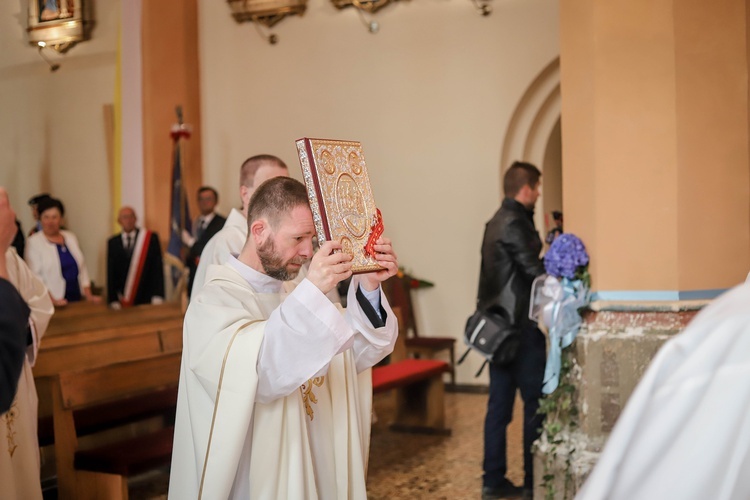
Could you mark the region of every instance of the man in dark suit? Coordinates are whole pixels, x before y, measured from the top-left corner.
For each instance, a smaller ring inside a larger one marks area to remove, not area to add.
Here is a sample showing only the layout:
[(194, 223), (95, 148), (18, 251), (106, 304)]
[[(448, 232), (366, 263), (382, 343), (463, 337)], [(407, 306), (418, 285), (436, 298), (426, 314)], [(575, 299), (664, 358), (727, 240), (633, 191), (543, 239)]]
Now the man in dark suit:
[(218, 202), (218, 193), (213, 187), (203, 186), (198, 191), (198, 204), (201, 215), (195, 221), (193, 228), (194, 233), (188, 254), (186, 263), (190, 271), (187, 291), (189, 296), (192, 289), (194, 277), (196, 272), (201, 253), (208, 242), (224, 225), (226, 218), (215, 212), (215, 208)]
[(25, 356), (29, 331), (29, 317), (30, 311), (28, 306), (15, 288), (8, 280), (8, 274), (5, 256), (7, 250), (11, 245), (17, 230), (15, 220), (15, 214), (9, 204), (7, 192), (0, 186), (0, 414), (6, 413), (14, 399)]
[(108, 240), (107, 265), (107, 273), (108, 301), (111, 307), (117, 309), (134, 305), (162, 303), (164, 295), (164, 274), (161, 247), (156, 233), (136, 227), (137, 217), (132, 207), (125, 206), (121, 208), (118, 214), (118, 223), (123, 231)]

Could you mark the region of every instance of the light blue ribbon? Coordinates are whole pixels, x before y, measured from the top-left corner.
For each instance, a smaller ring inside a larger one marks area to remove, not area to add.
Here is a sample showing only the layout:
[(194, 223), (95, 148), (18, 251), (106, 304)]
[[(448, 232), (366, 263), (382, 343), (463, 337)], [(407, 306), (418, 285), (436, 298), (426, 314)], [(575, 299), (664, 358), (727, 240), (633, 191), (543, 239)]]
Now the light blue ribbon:
[(582, 319), (578, 310), (589, 302), (589, 290), (581, 280), (571, 280), (564, 278), (560, 281), (552, 280), (548, 277), (545, 283), (549, 296), (554, 298), (543, 306), (542, 317), (549, 330), (549, 351), (545, 367), (544, 382), (542, 390), (543, 394), (550, 394), (558, 388), (561, 368), (561, 357), (562, 349), (569, 346), (575, 338), (582, 323)]

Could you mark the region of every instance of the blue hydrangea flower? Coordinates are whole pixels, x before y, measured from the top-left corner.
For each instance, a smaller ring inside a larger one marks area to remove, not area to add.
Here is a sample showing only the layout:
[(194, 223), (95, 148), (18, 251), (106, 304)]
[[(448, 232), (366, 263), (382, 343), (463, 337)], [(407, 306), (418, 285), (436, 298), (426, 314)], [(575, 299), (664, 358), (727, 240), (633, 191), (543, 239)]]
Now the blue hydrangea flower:
[(589, 262), (589, 256), (583, 243), (579, 238), (572, 234), (568, 233), (564, 233), (556, 238), (548, 251), (544, 257), (544, 262), (545, 268), (548, 274), (559, 278), (563, 277), (574, 280), (577, 269), (583, 266), (587, 266)]

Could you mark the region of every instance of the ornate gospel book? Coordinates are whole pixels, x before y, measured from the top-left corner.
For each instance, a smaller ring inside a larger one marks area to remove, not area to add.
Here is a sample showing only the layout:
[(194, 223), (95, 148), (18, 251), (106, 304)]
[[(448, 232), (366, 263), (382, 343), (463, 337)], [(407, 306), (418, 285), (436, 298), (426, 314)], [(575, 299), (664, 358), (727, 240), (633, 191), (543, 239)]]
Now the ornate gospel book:
[(377, 271), (383, 269), (375, 260), (374, 243), (383, 233), (382, 217), (375, 204), (361, 143), (351, 141), (303, 138), (296, 141), (298, 153), (319, 243), (332, 240), (341, 242), (343, 252), (353, 256), (353, 273), (363, 273)]

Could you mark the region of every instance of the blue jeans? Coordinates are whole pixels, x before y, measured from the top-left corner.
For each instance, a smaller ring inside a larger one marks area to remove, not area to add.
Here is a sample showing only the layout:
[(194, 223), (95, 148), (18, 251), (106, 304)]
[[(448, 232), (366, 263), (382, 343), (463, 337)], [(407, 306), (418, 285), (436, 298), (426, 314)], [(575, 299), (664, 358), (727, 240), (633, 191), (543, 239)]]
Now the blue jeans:
[(507, 427), (512, 419), (516, 389), (520, 390), (524, 406), (523, 438), (525, 478), (523, 488), (533, 488), (533, 462), (531, 448), (534, 441), (539, 437), (544, 415), (537, 414), (541, 396), (546, 357), (546, 348), (544, 334), (532, 323), (525, 323), (521, 328), (521, 343), (516, 361), (504, 366), (500, 366), (490, 363), (490, 376), (489, 397), (485, 422), (483, 476), (483, 486), (496, 488), (504, 483), (507, 470)]

